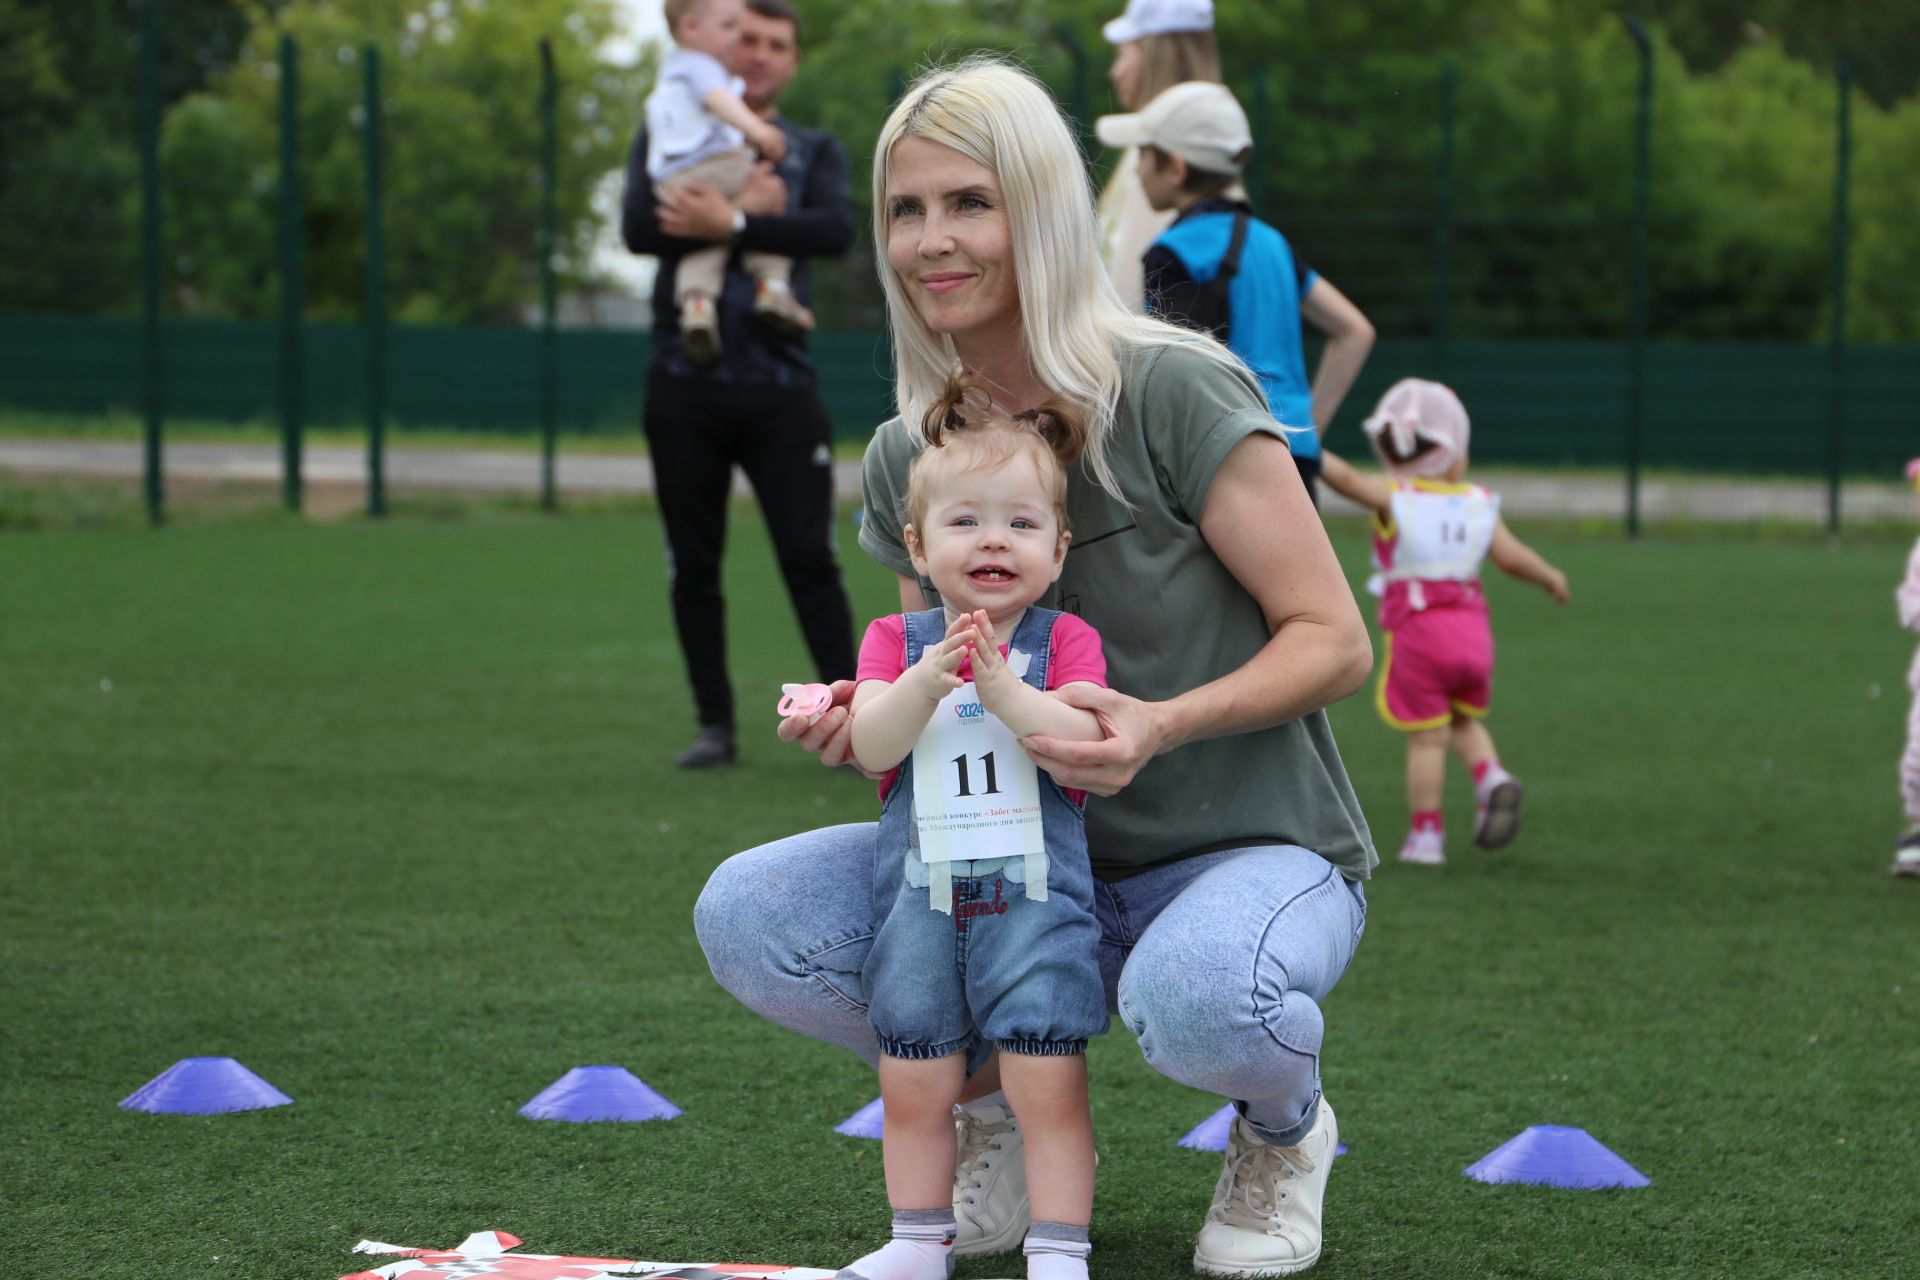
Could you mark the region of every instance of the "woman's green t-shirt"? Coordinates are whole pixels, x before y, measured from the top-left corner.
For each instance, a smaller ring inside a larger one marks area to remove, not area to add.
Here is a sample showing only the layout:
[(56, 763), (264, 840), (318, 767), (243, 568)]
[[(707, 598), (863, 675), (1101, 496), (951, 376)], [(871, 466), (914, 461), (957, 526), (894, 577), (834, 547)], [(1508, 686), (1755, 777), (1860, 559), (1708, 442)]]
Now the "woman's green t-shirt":
[[(1122, 387), (1109, 444), (1108, 461), (1129, 504), (1119, 503), (1078, 466), (1069, 477), (1068, 512), (1073, 535), (1060, 580), (1041, 604), (1077, 614), (1100, 632), (1111, 688), (1148, 701), (1165, 700), (1223, 676), (1248, 662), (1271, 638), (1262, 610), (1208, 547), (1198, 526), (1213, 479), (1232, 449), (1254, 432), (1285, 439), (1251, 377), (1190, 344), (1138, 347), (1122, 355)], [(1365, 879), (1378, 858), (1323, 710), (1266, 730), (1194, 742), (1153, 759), (1117, 796), (1089, 798), (1085, 820), (1092, 865), (1102, 878), (1119, 879), (1163, 863), (1224, 848), (1271, 843), (1297, 844), (1321, 854), (1351, 879)], [(915, 577), (902, 537), (907, 468), (917, 448), (898, 417), (881, 424), (864, 457), (862, 546), (879, 564), (904, 577)], [(940, 602), (929, 581), (919, 580), (930, 608)]]

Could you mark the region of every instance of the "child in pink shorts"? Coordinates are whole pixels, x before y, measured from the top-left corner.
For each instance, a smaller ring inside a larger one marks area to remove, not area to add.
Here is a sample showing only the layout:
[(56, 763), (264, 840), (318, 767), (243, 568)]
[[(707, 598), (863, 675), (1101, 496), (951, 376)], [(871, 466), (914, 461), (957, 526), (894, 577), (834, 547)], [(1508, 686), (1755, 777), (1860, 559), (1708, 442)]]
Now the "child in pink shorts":
[[(1908, 685), (1914, 697), (1909, 713), (1906, 745), (1900, 768), (1901, 785), (1907, 828), (1897, 845), (1891, 871), (1897, 877), (1920, 877), (1920, 652), (1917, 652), (1908, 674)], [(1900, 623), (1906, 630), (1920, 632), (1920, 541), (1916, 542), (1910, 555), (1905, 579), (1895, 593)], [(1906, 473), (1920, 503), (1920, 458), (1915, 458), (1908, 465)]]
[(1385, 640), (1375, 705), (1389, 725), (1408, 734), (1407, 776), (1412, 825), (1398, 857), (1405, 862), (1436, 864), (1445, 862), (1441, 802), (1449, 747), (1473, 773), (1477, 804), (1474, 839), (1482, 848), (1502, 848), (1518, 833), (1522, 784), (1500, 765), (1493, 740), (1482, 722), (1490, 707), (1494, 651), (1489, 616), (1479, 579), (1485, 558), (1516, 578), (1541, 586), (1561, 605), (1569, 600), (1567, 577), (1511, 533), (1500, 518), (1498, 496), (1467, 482), (1469, 417), (1454, 392), (1440, 383), (1410, 378), (1391, 386), (1363, 426), (1387, 476), (1365, 475), (1331, 454), (1323, 454), (1322, 478), (1333, 490), (1374, 512), (1373, 547), (1376, 574), (1368, 588), (1383, 597), (1378, 618)]

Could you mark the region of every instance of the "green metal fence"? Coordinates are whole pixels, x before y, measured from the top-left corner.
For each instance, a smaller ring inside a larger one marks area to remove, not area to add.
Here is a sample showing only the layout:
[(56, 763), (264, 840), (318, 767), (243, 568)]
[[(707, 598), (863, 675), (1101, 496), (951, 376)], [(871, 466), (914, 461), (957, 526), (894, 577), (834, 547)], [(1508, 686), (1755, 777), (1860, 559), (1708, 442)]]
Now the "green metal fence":
[[(303, 424), (362, 425), (372, 404), (402, 433), (406, 427), (461, 428), (479, 436), (538, 433), (547, 411), (544, 372), (551, 360), (552, 418), (569, 437), (632, 433), (638, 428), (649, 346), (646, 332), (625, 330), (559, 330), (550, 337), (540, 328), (380, 326), (310, 321), (303, 324), (298, 376)], [(145, 399), (145, 374), (140, 355), (147, 331), (138, 318), (0, 315), (0, 403), (49, 413), (86, 414), (139, 410)], [(242, 422), (280, 419), (283, 401), (283, 330), (276, 323), (175, 319), (158, 325), (163, 392), (169, 415), (183, 419)], [(842, 437), (862, 437), (889, 412), (888, 363), (884, 336), (873, 333), (821, 333), (811, 343), (829, 410)]]
[[(1645, 454), (1654, 466), (1822, 477), (1831, 463), (1834, 378), (1828, 350), (1808, 343), (1651, 343), (1645, 350)], [(382, 374), (370, 359), (368, 326), (308, 322), (301, 345), (302, 422), (337, 426), (363, 423), (371, 402), (400, 424), (464, 428), (480, 435), (533, 433), (543, 420), (548, 337), (537, 329), (387, 327)], [(1476, 461), (1595, 467), (1619, 465), (1632, 387), (1630, 342), (1572, 340), (1451, 342), (1448, 376), (1472, 410)], [(0, 315), (0, 385), (9, 404), (48, 412), (82, 414), (137, 410), (144, 403), (143, 326), (137, 319)], [(182, 418), (239, 422), (275, 419), (283, 396), (280, 327), (267, 323), (175, 319), (160, 326), (167, 411)], [(562, 330), (551, 337), (555, 421), (588, 449), (594, 436), (634, 431), (639, 420), (648, 346), (644, 332)], [(1844, 455), (1851, 473), (1891, 475), (1920, 445), (1912, 411), (1920, 392), (1920, 348), (1859, 346), (1850, 349), (1841, 409), (1848, 427)], [(824, 394), (840, 439), (861, 440), (890, 412), (887, 342), (880, 333), (828, 332), (812, 342)], [(1352, 449), (1363, 410), (1395, 378), (1432, 370), (1432, 345), (1422, 338), (1381, 340), (1334, 431)]]
[[(1375, 320), (1383, 338), (1330, 438), (1351, 453), (1364, 407), (1393, 378), (1416, 373), (1454, 383), (1472, 411), (1478, 461), (1618, 470), (1626, 526), (1638, 529), (1643, 470), (1676, 468), (1797, 476), (1825, 487), (1824, 520), (1840, 526), (1844, 476), (1890, 476), (1915, 446), (1908, 406), (1920, 402), (1920, 331), (1902, 318), (1914, 276), (1852, 269), (1862, 228), (1881, 249), (1920, 228), (1884, 163), (1856, 169), (1850, 69), (1842, 59), (1823, 93), (1792, 98), (1798, 126), (1826, 138), (1787, 188), (1731, 213), (1712, 202), (1701, 177), (1731, 165), (1720, 142), (1687, 125), (1700, 111), (1651, 32), (1633, 20), (1547, 51), (1289, 63), (1224, 41), (1228, 76), (1249, 108), (1257, 142), (1247, 181), (1258, 208)], [(384, 509), (384, 446), (409, 425), (542, 434), (543, 500), (552, 505), (556, 439), (634, 428), (648, 352), (644, 333), (560, 330), (555, 264), (579, 246), (555, 210), (577, 133), (598, 126), (558, 109), (563, 71), (548, 40), (527, 49), (523, 83), (500, 83), (540, 125), (516, 144), (530, 193), (512, 230), (528, 248), (508, 296), (532, 303), (536, 319), (436, 325), (391, 309), (423, 270), (416, 220), (440, 192), (394, 178), (459, 158), (398, 105), (387, 62), (373, 44), (311, 48), (284, 37), (271, 68), (275, 126), (250, 136), (251, 196), (270, 216), (239, 223), (220, 251), (245, 282), (239, 319), (211, 315), (179, 244), (207, 244), (206, 227), (168, 227), (208, 173), (163, 169), (155, 4), (140, 5), (138, 316), (0, 314), (0, 404), (76, 413), (138, 408), (146, 419), (149, 511), (163, 516), (160, 439), (167, 416), (280, 422), (287, 505), (299, 507), (305, 425), (366, 424), (373, 512)], [(823, 391), (841, 436), (859, 437), (889, 411), (885, 338), (853, 327), (815, 337)], [(868, 85), (801, 83), (798, 114), (836, 124), (854, 158), (857, 204), (874, 129), (901, 75)], [(872, 326), (880, 305), (865, 246), (821, 270), (826, 320)], [(1080, 123), (1112, 104), (1093, 101), (1091, 60), (1072, 28), (1058, 27), (1044, 70)], [(504, 215), (452, 185), (449, 198), (475, 203), (475, 219)], [(360, 298), (341, 301), (344, 264), (358, 275)], [(343, 197), (341, 137), (356, 170)], [(358, 235), (319, 234), (348, 220)]]

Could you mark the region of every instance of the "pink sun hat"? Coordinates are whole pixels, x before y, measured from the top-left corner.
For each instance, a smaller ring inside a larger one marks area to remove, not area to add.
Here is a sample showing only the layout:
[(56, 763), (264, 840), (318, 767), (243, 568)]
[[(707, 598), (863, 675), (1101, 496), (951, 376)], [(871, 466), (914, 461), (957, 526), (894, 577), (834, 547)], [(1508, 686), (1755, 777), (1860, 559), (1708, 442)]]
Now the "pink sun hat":
[(1905, 475), (1908, 481), (1915, 487), (1916, 491), (1920, 491), (1920, 456), (1909, 461), (1905, 469)]
[(1467, 459), (1470, 431), (1469, 417), (1457, 395), (1444, 384), (1417, 378), (1405, 378), (1391, 386), (1362, 425), (1377, 458), (1393, 477), (1404, 479), (1442, 476), (1455, 462)]

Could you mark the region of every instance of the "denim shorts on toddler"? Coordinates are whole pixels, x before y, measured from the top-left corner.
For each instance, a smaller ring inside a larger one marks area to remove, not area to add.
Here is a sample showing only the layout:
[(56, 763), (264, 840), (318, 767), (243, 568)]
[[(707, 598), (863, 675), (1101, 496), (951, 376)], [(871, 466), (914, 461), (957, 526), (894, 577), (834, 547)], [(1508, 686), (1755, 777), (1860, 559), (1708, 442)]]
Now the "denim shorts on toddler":
[[(1083, 1053), (1087, 1039), (1106, 1030), (1109, 1012), (1097, 964), (1098, 931), (1082, 811), (1043, 770), (1038, 778), (1047, 867), (1045, 898), (1029, 897), (1019, 858), (952, 863), (953, 912), (937, 911), (929, 900), (927, 869), (920, 863), (910, 756), (889, 792), (878, 826), (874, 872), (875, 908), (882, 921), (862, 972), (872, 1023), (884, 1053), (896, 1058), (927, 1059), (992, 1047), (1033, 1055)], [(1044, 691), (1050, 634), (1058, 613), (1030, 606), (1017, 628), (1009, 649), (1031, 655), (1023, 680)], [(947, 623), (942, 610), (905, 615), (907, 667), (944, 637)]]

